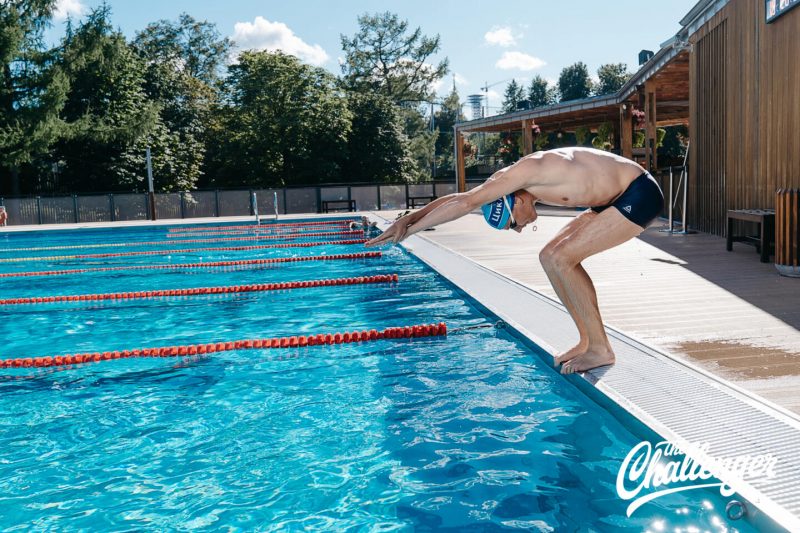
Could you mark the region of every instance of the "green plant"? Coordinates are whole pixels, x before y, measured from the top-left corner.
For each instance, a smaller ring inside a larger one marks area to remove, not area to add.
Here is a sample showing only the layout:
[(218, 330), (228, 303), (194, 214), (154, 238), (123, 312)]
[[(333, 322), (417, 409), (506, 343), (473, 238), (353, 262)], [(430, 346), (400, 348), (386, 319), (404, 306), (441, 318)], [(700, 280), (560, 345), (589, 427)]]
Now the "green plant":
[(578, 126), (575, 131), (575, 136), (577, 145), (581, 146), (585, 143), (591, 132), (589, 128), (585, 126)]

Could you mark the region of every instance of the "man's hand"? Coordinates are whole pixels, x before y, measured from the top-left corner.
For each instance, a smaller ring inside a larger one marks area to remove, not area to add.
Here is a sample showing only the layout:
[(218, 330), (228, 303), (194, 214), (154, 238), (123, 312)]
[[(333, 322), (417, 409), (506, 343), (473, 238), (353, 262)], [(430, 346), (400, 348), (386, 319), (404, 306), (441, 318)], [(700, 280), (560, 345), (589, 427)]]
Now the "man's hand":
[(384, 244), (396, 244), (402, 241), (406, 236), (408, 229), (414, 222), (411, 215), (406, 215), (396, 221), (385, 231), (379, 236), (365, 243), (365, 247), (372, 247)]

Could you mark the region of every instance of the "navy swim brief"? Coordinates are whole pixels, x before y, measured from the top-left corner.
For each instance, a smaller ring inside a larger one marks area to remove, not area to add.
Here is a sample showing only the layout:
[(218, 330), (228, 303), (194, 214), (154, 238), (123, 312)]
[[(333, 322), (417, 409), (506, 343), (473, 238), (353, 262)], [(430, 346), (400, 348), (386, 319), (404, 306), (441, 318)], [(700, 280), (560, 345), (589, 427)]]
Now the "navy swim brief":
[(612, 206), (618, 209), (625, 218), (645, 229), (661, 212), (664, 204), (663, 193), (655, 180), (648, 172), (644, 172), (634, 180), (622, 194), (612, 204), (590, 208), (598, 213)]

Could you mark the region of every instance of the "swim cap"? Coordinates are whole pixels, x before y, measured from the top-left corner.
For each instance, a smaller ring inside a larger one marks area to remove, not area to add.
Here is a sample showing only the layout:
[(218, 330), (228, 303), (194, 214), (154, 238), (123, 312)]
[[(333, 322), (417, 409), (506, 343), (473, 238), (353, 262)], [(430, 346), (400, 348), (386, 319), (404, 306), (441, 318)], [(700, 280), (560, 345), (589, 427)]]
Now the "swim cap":
[[(514, 194), (509, 194), (492, 202), (482, 206), (482, 211), (485, 219), (490, 226), (500, 230), (504, 229), (511, 215), (511, 210), (513, 210), (515, 198)], [(510, 209), (507, 208), (503, 198), (507, 200)]]

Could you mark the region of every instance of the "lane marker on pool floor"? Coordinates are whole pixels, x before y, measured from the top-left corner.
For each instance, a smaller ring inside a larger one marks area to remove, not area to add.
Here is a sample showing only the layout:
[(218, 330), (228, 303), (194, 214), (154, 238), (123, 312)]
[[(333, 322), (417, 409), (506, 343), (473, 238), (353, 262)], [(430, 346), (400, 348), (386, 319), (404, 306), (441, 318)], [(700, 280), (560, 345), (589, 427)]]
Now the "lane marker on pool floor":
[(362, 236), (366, 233), (362, 230), (352, 230), (354, 231), (308, 233), (286, 236), (278, 235), (261, 235), (223, 238), (201, 239), (190, 239), (165, 241), (147, 241), (139, 242), (135, 241), (120, 243), (103, 243), (79, 245), (71, 245), (42, 247), (12, 248), (0, 249), (0, 252), (42, 251), (53, 250), (98, 248), (109, 247), (152, 246), (166, 245), (170, 246), (174, 246), (179, 243), (208, 243), (234, 241), (274, 240), (294, 240), (313, 237), (322, 237), (345, 236), (349, 237)]
[(148, 255), (163, 255), (193, 253), (208, 251), (249, 251), (265, 249), (292, 248), (300, 248), (333, 245), (353, 245), (366, 243), (368, 239), (356, 239), (354, 240), (324, 241), (319, 241), (304, 243), (289, 243), (262, 245), (255, 245), (228, 247), (213, 247), (143, 251), (108, 253), (34, 257), (8, 258), (0, 259), (0, 263), (45, 261), (55, 261), (73, 259), (108, 258)]
[(364, 252), (366, 253), (343, 254), (316, 256), (303, 256), (283, 258), (202, 262), (167, 265), (143, 265), (107, 267), (47, 271), (37, 271), (4, 273), (0, 274), (0, 278), (67, 275), (100, 272), (134, 270), (158, 270), (206, 268), (221, 268), (262, 265), (315, 261), (355, 260), (364, 259), (381, 258), (381, 252)]
[(416, 338), (447, 336), (447, 326), (443, 321), (438, 324), (418, 325), (388, 328), (381, 331), (375, 329), (340, 333), (333, 333), (260, 339), (251, 339), (201, 344), (163, 347), (66, 355), (5, 359), (0, 360), (0, 367), (6, 368), (57, 367), (119, 359), (149, 357), (179, 357), (247, 349), (280, 349), (324, 345), (344, 344), (391, 339)]
[(176, 289), (169, 289), (127, 292), (31, 297), (0, 299), (0, 306), (47, 303), (102, 301), (103, 300), (121, 300), (210, 295), (298, 289), (318, 287), (356, 285), (397, 282), (399, 278), (397, 274), (371, 276), (271, 283)]

